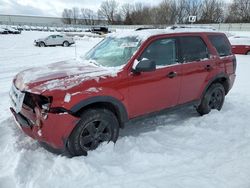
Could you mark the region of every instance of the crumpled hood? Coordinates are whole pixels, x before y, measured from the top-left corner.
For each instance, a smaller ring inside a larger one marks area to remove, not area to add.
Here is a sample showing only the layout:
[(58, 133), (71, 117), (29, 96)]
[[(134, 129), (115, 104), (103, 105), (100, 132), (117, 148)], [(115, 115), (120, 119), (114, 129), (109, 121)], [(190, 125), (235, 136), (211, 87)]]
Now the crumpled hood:
[(23, 91), (29, 91), (35, 93), (41, 93), (47, 90), (66, 90), (71, 88), (77, 85), (86, 80), (94, 79), (97, 81), (102, 77), (111, 76), (113, 77), (117, 75), (117, 69), (111, 68), (106, 68), (93, 65), (92, 64), (77, 60), (71, 60), (59, 62), (52, 64), (46, 66), (28, 69), (23, 71), (16, 75), (14, 82), (17, 88)]

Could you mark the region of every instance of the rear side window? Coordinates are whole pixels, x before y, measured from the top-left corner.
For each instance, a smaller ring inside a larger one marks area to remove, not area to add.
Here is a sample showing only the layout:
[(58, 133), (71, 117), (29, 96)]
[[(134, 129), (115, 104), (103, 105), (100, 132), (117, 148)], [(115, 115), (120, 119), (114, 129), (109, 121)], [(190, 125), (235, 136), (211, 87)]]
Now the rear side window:
[(205, 59), (207, 59), (209, 56), (208, 49), (205, 43), (200, 36), (188, 36), (186, 37), (180, 37), (181, 48), (182, 56), (183, 61), (186, 62), (199, 61)]
[(210, 41), (216, 49), (220, 57), (231, 55), (231, 48), (227, 40), (226, 40), (225, 36), (221, 35), (212, 35), (208, 36), (208, 37)]

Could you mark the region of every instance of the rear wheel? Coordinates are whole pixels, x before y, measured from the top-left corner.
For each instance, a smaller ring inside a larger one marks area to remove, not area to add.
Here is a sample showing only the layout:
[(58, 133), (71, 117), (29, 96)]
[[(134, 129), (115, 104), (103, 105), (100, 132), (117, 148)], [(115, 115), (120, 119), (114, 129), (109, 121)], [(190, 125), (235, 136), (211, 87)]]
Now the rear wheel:
[(117, 139), (119, 134), (119, 124), (117, 119), (115, 115), (110, 111), (106, 109), (98, 108), (94, 108), (96, 109), (91, 109), (87, 110), (81, 115), (81, 119), (71, 134), (68, 140), (67, 144), (67, 148), (69, 152), (72, 156), (77, 156), (84, 155), (86, 156), (88, 151), (94, 150), (103, 142), (116, 142)]
[(225, 90), (222, 84), (218, 83), (214, 83), (216, 84), (212, 84), (207, 90), (202, 100), (201, 101), (200, 105), (198, 106), (197, 111), (200, 115), (208, 114), (211, 110), (215, 109), (220, 111), (224, 103), (225, 95)]
[(69, 46), (69, 42), (68, 41), (64, 41), (63, 43), (63, 47), (68, 47)]
[(246, 55), (250, 55), (250, 51), (249, 50), (246, 54)]

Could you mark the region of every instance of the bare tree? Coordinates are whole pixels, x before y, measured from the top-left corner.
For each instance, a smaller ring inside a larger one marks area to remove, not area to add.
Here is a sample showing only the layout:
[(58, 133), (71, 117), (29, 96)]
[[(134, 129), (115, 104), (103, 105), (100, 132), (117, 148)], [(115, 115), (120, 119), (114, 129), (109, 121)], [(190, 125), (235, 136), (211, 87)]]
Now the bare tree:
[(202, 1), (200, 0), (196, 0), (198, 1), (190, 1), (187, 6), (187, 9), (188, 15), (194, 15), (194, 16), (199, 14), (199, 12), (201, 7)]
[(62, 19), (63, 23), (67, 24), (71, 24), (72, 22), (72, 14), (73, 16), (72, 11), (71, 9), (64, 9), (62, 15)]
[(223, 8), (224, 3), (220, 0), (204, 0), (201, 9), (201, 17), (200, 22), (205, 23), (213, 23), (220, 22), (224, 21), (224, 12)]
[(155, 24), (170, 24), (171, 22), (171, 16), (172, 18), (171, 14), (172, 14), (170, 5), (170, 1), (169, 0), (166, 0), (162, 1), (159, 5), (159, 6), (154, 7), (152, 10), (152, 19)]
[(77, 22), (80, 18), (80, 13), (79, 8), (75, 7), (73, 7), (72, 10), (72, 19), (74, 24), (77, 24)]
[(227, 22), (250, 22), (250, 0), (234, 0), (232, 4), (230, 5), (229, 10), (229, 14), (227, 20)]
[(183, 23), (185, 19), (187, 16), (187, 0), (163, 0), (158, 7), (158, 11), (157, 16), (161, 21), (160, 22), (164, 24), (168, 24)]
[(85, 25), (93, 25), (94, 23), (95, 14), (94, 11), (90, 10), (92, 9), (87, 9), (83, 8), (81, 10), (81, 18), (84, 22)]
[(132, 12), (130, 14), (130, 19), (132, 20), (133, 24), (139, 25), (146, 24), (152, 24), (152, 11), (151, 13), (152, 8), (151, 7), (146, 5), (142, 3), (136, 3), (132, 8)]
[(188, 14), (188, 5), (190, 1), (188, 0), (177, 0), (179, 1), (175, 1), (177, 5), (176, 6), (176, 22), (179, 23), (183, 23), (187, 20)]
[(114, 24), (115, 22), (115, 15), (117, 14), (118, 8), (118, 3), (114, 0), (107, 0), (103, 2), (102, 3), (99, 10), (98, 11), (98, 15), (99, 15), (107, 19), (110, 24)]
[(111, 24), (136, 24), (141, 25), (149, 24), (147, 25), (156, 24), (164, 24), (187, 23), (188, 16), (197, 16), (198, 23), (210, 23), (221, 22), (225, 21), (225, 15), (229, 9), (229, 13), (226, 20), (226, 21), (239, 22), (250, 22), (250, 0), (233, 0), (228, 9), (226, 7), (224, 1), (226, 0), (164, 0), (158, 5), (152, 7), (144, 3), (128, 4), (130, 3), (123, 4), (119, 10), (117, 0), (106, 0), (102, 2), (97, 14), (93, 11), (89, 9), (83, 8), (80, 10), (79, 8), (75, 7), (71, 9), (64, 9), (62, 15), (62, 19), (64, 23), (69, 24), (84, 24), (88, 25), (98, 23), (93, 19), (97, 18), (101, 22), (104, 20)]
[(133, 6), (130, 4), (128, 3), (126, 3), (121, 6), (121, 11), (120, 11), (123, 18), (124, 18), (129, 14), (131, 14)]
[(197, 18), (197, 20), (199, 20), (201, 16), (201, 10), (202, 2), (204, 1), (200, 0), (195, 0), (197, 1), (190, 1), (187, 5), (187, 15), (190, 16), (196, 16)]

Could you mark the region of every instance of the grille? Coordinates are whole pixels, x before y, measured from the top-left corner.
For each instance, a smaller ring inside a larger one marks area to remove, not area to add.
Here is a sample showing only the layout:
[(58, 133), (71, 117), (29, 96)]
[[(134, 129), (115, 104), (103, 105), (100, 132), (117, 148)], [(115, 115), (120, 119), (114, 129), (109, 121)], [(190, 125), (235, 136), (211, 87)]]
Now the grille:
[(10, 97), (11, 106), (12, 106), (16, 113), (19, 113), (21, 110), (23, 102), (25, 95), (26, 94), (22, 92), (16, 88), (14, 84), (13, 84), (9, 93)]

